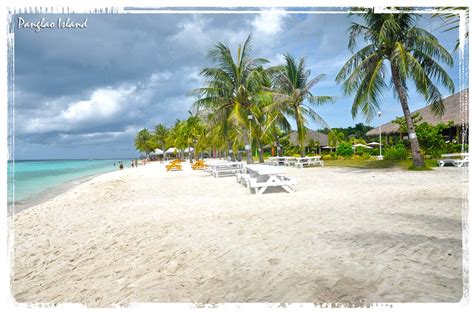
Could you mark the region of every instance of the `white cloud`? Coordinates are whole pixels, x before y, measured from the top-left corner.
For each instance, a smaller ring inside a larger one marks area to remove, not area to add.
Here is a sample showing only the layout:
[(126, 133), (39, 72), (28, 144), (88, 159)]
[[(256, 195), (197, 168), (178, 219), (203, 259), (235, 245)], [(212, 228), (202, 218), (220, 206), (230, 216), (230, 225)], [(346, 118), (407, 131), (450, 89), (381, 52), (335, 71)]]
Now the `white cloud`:
[(117, 117), (124, 109), (127, 98), (135, 91), (134, 87), (121, 87), (117, 89), (98, 89), (93, 92), (88, 99), (81, 100), (72, 102), (66, 105), (64, 109), (54, 116), (41, 117), (37, 117), (23, 121), (17, 126), (25, 133), (42, 133), (54, 131), (68, 131), (80, 128), (81, 124), (85, 123), (89, 124), (94, 123), (99, 124)]
[(284, 18), (288, 15), (280, 10), (273, 9), (271, 10), (267, 10), (259, 14), (252, 22), (252, 26), (254, 27), (255, 31), (267, 36), (272, 36), (278, 34), (282, 29), (282, 28), (284, 22)]
[(157, 73), (153, 73), (150, 78), (149, 83), (152, 84), (156, 84), (162, 81), (169, 81), (172, 77), (172, 73), (169, 71), (164, 71), (166, 72)]
[(192, 47), (193, 50), (200, 51), (207, 49), (212, 41), (212, 38), (210, 37), (210, 33), (205, 30), (205, 24), (203, 19), (199, 16), (195, 15), (192, 19), (186, 21), (180, 25), (181, 31), (176, 34), (172, 37), (172, 41), (174, 45), (181, 47)]
[[(32, 134), (39, 134), (51, 132), (58, 132), (60, 139), (81, 139), (77, 135), (71, 134), (77, 132), (83, 133), (83, 138), (93, 139), (103, 133), (105, 137), (113, 138), (115, 133), (122, 134), (122, 127), (135, 123), (137, 119), (146, 119), (145, 126), (149, 123), (166, 122), (172, 116), (176, 117), (186, 115), (192, 101), (186, 94), (156, 98), (156, 90), (162, 91), (169, 89), (170, 82), (179, 74), (165, 71), (152, 73), (146, 80), (136, 82), (132, 84), (123, 84), (117, 87), (98, 88), (87, 96), (80, 100), (63, 97), (44, 102), (41, 107), (50, 109), (43, 111), (34, 111), (17, 114), (16, 127), (16, 132), (23, 135)], [(184, 79), (195, 84), (201, 80), (198, 74), (198, 69), (189, 68)], [(143, 116), (143, 111), (149, 111), (151, 107), (157, 109), (150, 114)], [(104, 130), (96, 133), (87, 131), (93, 129)]]
[(70, 123), (82, 122), (83, 121), (101, 119), (108, 119), (113, 117), (121, 111), (124, 99), (133, 92), (133, 89), (127, 89), (121, 88), (117, 90), (107, 89), (99, 89), (93, 92), (90, 99), (76, 102), (69, 105), (67, 109), (61, 112), (60, 118)]

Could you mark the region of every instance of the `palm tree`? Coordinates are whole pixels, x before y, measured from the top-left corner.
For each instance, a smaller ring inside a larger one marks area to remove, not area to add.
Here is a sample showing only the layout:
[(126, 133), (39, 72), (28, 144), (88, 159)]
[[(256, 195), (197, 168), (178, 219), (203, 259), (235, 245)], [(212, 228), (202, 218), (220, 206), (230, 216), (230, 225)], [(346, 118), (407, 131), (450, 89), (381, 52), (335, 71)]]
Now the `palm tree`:
[(259, 163), (264, 163), (263, 150), (263, 142), (265, 138), (265, 129), (266, 125), (265, 124), (267, 119), (266, 115), (263, 111), (263, 105), (261, 101), (256, 101), (253, 106), (251, 106), (250, 110), (250, 114), (252, 115), (251, 138), (255, 139), (255, 144), (257, 148), (259, 159)]
[(168, 134), (168, 141), (175, 149), (175, 151), (177, 158), (183, 158), (183, 151), (186, 147), (187, 142), (186, 139), (186, 135), (184, 131), (184, 121), (177, 119), (174, 125), (170, 130)]
[[(271, 92), (272, 79), (271, 81), (271, 70), (266, 70), (261, 67), (257, 70), (260, 72), (260, 85), (261, 89), (255, 95), (252, 106), (250, 108), (250, 112), (252, 116), (252, 137), (255, 141), (259, 158), (259, 163), (264, 163), (263, 146), (272, 142), (279, 120), (271, 120), (271, 118), (276, 117), (276, 113), (265, 109), (273, 103), (273, 95)], [(279, 139), (275, 139), (276, 142)]]
[(283, 154), (283, 149), (280, 140), (282, 136), (291, 132), (291, 126), (289, 122), (285, 116), (284, 116), (283, 112), (274, 110), (276, 111), (271, 111), (267, 113), (267, 123), (266, 132), (269, 131), (271, 138), (275, 144), (277, 148), (277, 155), (282, 158)]
[(135, 141), (135, 148), (139, 151), (145, 153), (146, 157), (149, 157), (149, 155), (152, 151), (156, 149), (156, 144), (155, 142), (152, 134), (148, 129), (144, 128), (145, 129), (140, 130), (136, 136)]
[(169, 131), (166, 126), (160, 123), (161, 124), (156, 125), (155, 128), (155, 138), (159, 146), (163, 151), (163, 159), (167, 160), (166, 159), (166, 144), (168, 136)]
[(300, 153), (303, 158), (305, 155), (304, 141), (306, 136), (306, 129), (305, 125), (308, 118), (324, 126), (329, 128), (328, 124), (312, 109), (316, 106), (331, 102), (333, 98), (329, 96), (315, 96), (311, 93), (311, 89), (324, 77), (324, 73), (310, 79), (311, 71), (306, 69), (304, 58), (301, 58), (298, 63), (290, 54), (285, 54), (285, 64), (275, 69), (274, 86), (272, 91), (276, 102), (268, 108), (271, 110), (282, 111), (295, 119), (297, 127), (297, 137), (300, 148)]
[[(200, 118), (198, 115), (194, 115), (190, 112), (190, 116), (185, 121), (182, 127), (184, 128), (183, 132), (186, 139), (188, 150), (189, 161), (192, 162), (192, 157), (195, 152), (197, 154), (196, 149), (200, 135), (202, 134), (202, 130), (204, 127)], [(193, 148), (194, 152), (192, 155), (191, 151), (191, 147)]]
[(209, 53), (209, 56), (216, 66), (210, 68), (206, 68), (201, 71), (201, 75), (207, 80), (209, 86), (193, 91), (200, 94), (200, 101), (197, 102), (198, 105), (204, 105), (212, 108), (216, 111), (223, 111), (221, 118), (231, 121), (239, 130), (244, 143), (247, 157), (247, 163), (253, 163), (251, 151), (251, 136), (249, 132), (250, 123), (248, 117), (250, 114), (250, 108), (253, 104), (255, 95), (258, 91), (260, 87), (260, 71), (261, 65), (269, 61), (264, 59), (251, 57), (251, 35), (249, 35), (243, 45), (238, 48), (236, 59), (235, 61), (229, 47), (223, 43), (219, 42)]
[[(352, 23), (349, 29), (349, 49), (353, 52), (356, 45), (356, 38), (361, 37), (369, 44), (356, 52), (345, 64), (336, 77), (338, 83), (343, 83), (344, 93), (347, 95), (355, 93), (352, 109), (353, 118), (360, 110), (369, 121), (378, 110), (380, 99), (386, 89), (393, 89), (395, 96), (399, 99), (407, 125), (414, 167), (424, 167), (424, 162), (417, 139), (408, 104), (408, 79), (413, 82), (418, 93), (422, 94), (431, 107), (433, 113), (442, 115), (444, 111), (442, 96), (435, 83), (440, 83), (452, 93), (454, 89), (454, 85), (451, 79), (437, 61), (441, 61), (451, 66), (453, 62), (451, 55), (438, 41), (435, 36), (423, 29), (416, 26), (418, 15), (406, 13), (375, 14), (371, 8), (367, 13), (358, 14), (365, 22), (364, 24)], [(390, 75), (390, 85), (388, 86), (385, 79)], [(388, 66), (390, 72), (386, 71)]]
[[(213, 144), (222, 144), (221, 142), (226, 145), (231, 161), (235, 161), (235, 156), (232, 141), (232, 123), (228, 120), (231, 112), (230, 108), (218, 110), (220, 106), (218, 101), (214, 102), (215, 99), (205, 97), (197, 100), (192, 106), (198, 111), (198, 115), (204, 120), (206, 121), (206, 125), (209, 131), (210, 137), (214, 138)], [(206, 110), (198, 110), (203, 108)]]
[(335, 147), (340, 143), (343, 141), (345, 136), (343, 132), (336, 129), (332, 129), (328, 134), (328, 141), (330, 146)]

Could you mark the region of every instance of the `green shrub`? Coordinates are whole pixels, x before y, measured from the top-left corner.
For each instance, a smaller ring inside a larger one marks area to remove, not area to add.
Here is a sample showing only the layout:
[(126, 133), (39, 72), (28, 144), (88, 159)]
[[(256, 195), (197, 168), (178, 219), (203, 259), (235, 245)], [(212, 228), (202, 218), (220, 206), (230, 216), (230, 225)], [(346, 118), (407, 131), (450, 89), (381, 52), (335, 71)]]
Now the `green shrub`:
[(384, 159), (389, 160), (406, 160), (408, 157), (408, 151), (403, 144), (397, 144), (395, 145), (387, 148), (383, 150)]
[[(451, 143), (446, 143), (446, 151), (442, 153), (461, 153), (462, 151), (462, 144), (455, 143), (449, 142)], [(465, 143), (464, 148), (465, 152), (469, 151), (468, 150), (468, 145), (466, 144)]]
[(292, 147), (288, 147), (285, 151), (284, 149), (284, 155), (289, 156), (291, 156), (298, 155), (299, 157), (300, 151), (299, 147), (295, 146), (290, 146)]
[(321, 159), (326, 160), (335, 160), (337, 157), (335, 152), (330, 152), (328, 153), (322, 154)]
[(448, 143), (445, 143), (445, 140), (442, 134), (444, 130), (450, 127), (452, 123), (445, 124), (441, 123), (434, 126), (424, 122), (416, 126), (416, 132), (418, 139), (420, 147), (424, 153), (424, 154), (428, 154), (434, 157), (439, 157), (448, 150)]
[(380, 149), (378, 146), (370, 150), (369, 154), (373, 156), (378, 156), (380, 153)]
[(347, 142), (343, 142), (339, 144), (336, 149), (336, 154), (339, 156), (346, 157), (350, 157), (354, 154), (353, 149), (351, 143)]

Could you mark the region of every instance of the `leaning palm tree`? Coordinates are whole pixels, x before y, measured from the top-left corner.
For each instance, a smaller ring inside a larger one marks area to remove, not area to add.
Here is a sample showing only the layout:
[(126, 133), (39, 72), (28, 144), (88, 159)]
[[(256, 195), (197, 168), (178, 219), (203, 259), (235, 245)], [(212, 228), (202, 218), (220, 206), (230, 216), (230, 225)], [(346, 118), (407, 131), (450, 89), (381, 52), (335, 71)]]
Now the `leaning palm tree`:
[[(345, 64), (336, 77), (336, 81), (343, 84), (345, 95), (355, 94), (352, 109), (353, 118), (361, 111), (369, 121), (379, 109), (381, 97), (386, 89), (393, 89), (395, 97), (399, 100), (406, 120), (414, 167), (424, 167), (424, 160), (421, 154), (408, 104), (408, 80), (412, 81), (417, 92), (424, 96), (425, 100), (430, 103), (432, 112), (438, 115), (442, 115), (444, 111), (442, 95), (435, 84), (439, 83), (445, 87), (452, 93), (454, 89), (454, 84), (449, 76), (438, 62), (443, 62), (450, 66), (454, 64), (451, 55), (438, 41), (436, 37), (427, 31), (416, 26), (416, 22), (419, 16), (405, 12), (399, 13), (375, 14), (371, 8), (367, 13), (358, 14), (365, 23), (352, 23), (349, 29), (349, 48), (353, 53), (357, 38), (362, 37), (368, 44), (353, 55)], [(388, 85), (386, 81), (390, 76), (390, 81)]]
[(166, 145), (169, 131), (166, 126), (160, 123), (161, 124), (156, 125), (155, 128), (155, 138), (157, 142), (157, 143), (161, 148), (163, 152), (163, 159), (167, 160), (166, 159)]
[(300, 153), (303, 158), (305, 154), (304, 142), (306, 135), (306, 123), (308, 118), (325, 127), (329, 127), (322, 117), (314, 110), (315, 106), (321, 105), (327, 103), (332, 102), (333, 98), (329, 96), (316, 96), (312, 94), (311, 90), (320, 80), (324, 78), (324, 74), (311, 78), (311, 71), (306, 69), (304, 57), (297, 62), (290, 54), (285, 54), (285, 64), (279, 67), (274, 70), (274, 86), (272, 91), (275, 101), (273, 105), (269, 106), (267, 110), (284, 112), (295, 120), (297, 128), (297, 138), (300, 148)]
[(251, 53), (252, 48), (251, 41), (251, 35), (249, 35), (243, 45), (238, 48), (235, 61), (229, 47), (223, 43), (219, 42), (209, 53), (210, 59), (215, 63), (215, 67), (206, 68), (201, 71), (201, 75), (207, 80), (207, 86), (203, 88), (193, 91), (199, 94), (201, 100), (197, 102), (200, 105), (206, 105), (216, 111), (223, 111), (223, 116), (233, 123), (235, 127), (239, 128), (245, 147), (247, 158), (247, 163), (253, 163), (251, 151), (251, 136), (249, 132), (250, 120), (249, 122), (250, 109), (253, 103), (253, 98), (260, 88), (260, 71), (261, 65), (269, 61), (259, 58), (252, 58)]

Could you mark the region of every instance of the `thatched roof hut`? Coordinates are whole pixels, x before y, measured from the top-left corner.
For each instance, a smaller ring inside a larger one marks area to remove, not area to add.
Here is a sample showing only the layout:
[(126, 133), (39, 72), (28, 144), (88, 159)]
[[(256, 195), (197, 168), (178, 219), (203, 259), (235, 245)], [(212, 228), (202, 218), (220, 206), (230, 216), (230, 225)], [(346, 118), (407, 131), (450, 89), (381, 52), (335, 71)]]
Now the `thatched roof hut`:
[[(307, 129), (306, 133), (306, 137), (304, 142), (304, 146), (308, 146), (312, 139), (315, 143), (319, 143), (320, 146), (327, 146), (328, 144), (328, 137), (326, 134), (309, 129)], [(295, 131), (287, 135), (289, 142), (293, 145), (300, 145), (298, 144), (297, 135), (297, 131)]]
[[(437, 116), (432, 113), (429, 105), (423, 108), (412, 112), (412, 114), (419, 113), (423, 121), (433, 125), (441, 123), (447, 123), (451, 121), (457, 126), (468, 125), (469, 121), (468, 102), (469, 104), (469, 89), (454, 94), (443, 99), (445, 110), (444, 114), (441, 116)], [(399, 124), (390, 122), (385, 124), (381, 125), (381, 133), (385, 135), (388, 134), (399, 134)], [(379, 132), (378, 126), (366, 133), (367, 136), (378, 136)]]

